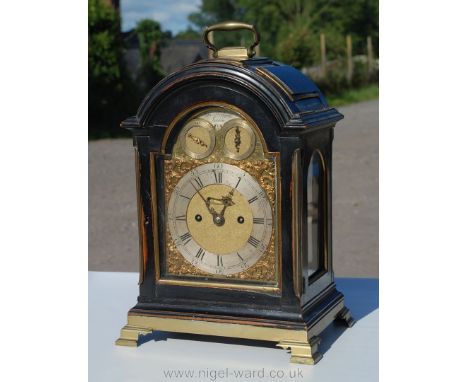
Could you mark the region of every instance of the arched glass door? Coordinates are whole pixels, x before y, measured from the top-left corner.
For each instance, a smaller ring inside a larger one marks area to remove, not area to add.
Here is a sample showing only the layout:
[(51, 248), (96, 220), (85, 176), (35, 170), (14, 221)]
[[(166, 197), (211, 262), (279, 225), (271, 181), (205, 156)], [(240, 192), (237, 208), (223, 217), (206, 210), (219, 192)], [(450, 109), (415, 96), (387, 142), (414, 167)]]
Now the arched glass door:
[(307, 266), (309, 278), (324, 268), (325, 246), (325, 237), (324, 233), (326, 221), (325, 220), (326, 213), (325, 208), (325, 202), (326, 192), (325, 188), (326, 182), (325, 183), (324, 165), (321, 154), (316, 150), (312, 156), (309, 164), (307, 180)]

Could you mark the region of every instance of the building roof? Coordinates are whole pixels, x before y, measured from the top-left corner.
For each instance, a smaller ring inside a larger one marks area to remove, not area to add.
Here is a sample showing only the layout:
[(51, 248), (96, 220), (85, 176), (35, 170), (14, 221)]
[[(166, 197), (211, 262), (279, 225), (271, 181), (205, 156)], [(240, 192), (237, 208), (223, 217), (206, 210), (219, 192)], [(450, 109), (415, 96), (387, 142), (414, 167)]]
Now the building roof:
[(160, 52), (161, 57), (160, 59), (161, 65), (167, 74), (171, 73), (180, 69), (185, 66), (193, 63), (202, 59), (208, 59), (208, 50), (202, 42), (197, 40), (178, 40), (174, 39), (169, 41), (165, 46), (161, 47)]

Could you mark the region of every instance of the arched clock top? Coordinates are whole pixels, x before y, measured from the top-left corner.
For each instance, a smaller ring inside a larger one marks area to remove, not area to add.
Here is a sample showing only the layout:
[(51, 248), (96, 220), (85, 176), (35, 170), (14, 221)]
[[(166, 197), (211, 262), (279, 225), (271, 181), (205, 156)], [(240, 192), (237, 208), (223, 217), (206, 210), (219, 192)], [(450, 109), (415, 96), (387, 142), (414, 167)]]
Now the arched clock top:
[[(310, 130), (325, 127), (330, 127), (344, 117), (336, 109), (329, 107), (323, 95), (313, 81), (292, 67), (266, 59), (261, 58), (242, 61), (230, 60), (208, 60), (200, 61), (170, 75), (158, 83), (147, 95), (138, 109), (137, 115), (124, 121), (121, 126), (132, 130), (145, 129), (168, 129), (176, 116), (188, 108), (208, 100), (223, 102), (244, 110), (255, 119), (256, 115), (268, 123), (257, 123), (265, 136), (287, 136), (304, 133)], [(273, 142), (267, 142), (272, 146), (278, 146)]]

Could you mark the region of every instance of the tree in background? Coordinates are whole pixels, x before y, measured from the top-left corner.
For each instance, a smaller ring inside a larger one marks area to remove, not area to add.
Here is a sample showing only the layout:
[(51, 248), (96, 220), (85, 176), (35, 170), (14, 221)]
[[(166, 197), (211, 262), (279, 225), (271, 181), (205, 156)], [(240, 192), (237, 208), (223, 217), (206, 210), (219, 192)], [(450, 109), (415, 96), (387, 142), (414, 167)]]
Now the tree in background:
[(190, 26), (184, 31), (182, 31), (178, 33), (175, 37), (176, 39), (185, 40), (195, 40), (200, 41), (201, 37), (201, 35), (200, 31), (197, 31)]
[(234, 20), (239, 20), (243, 15), (243, 10), (239, 8), (239, 0), (203, 0), (200, 6), (199, 12), (192, 13), (188, 16), (190, 23), (191, 22), (199, 28), (203, 28), (221, 21)]
[(144, 19), (139, 21), (135, 29), (139, 42), (141, 65), (144, 66), (151, 66), (156, 70), (158, 66), (158, 57), (157, 52), (159, 48), (158, 44), (161, 40), (163, 34), (159, 23), (151, 19)]
[(138, 78), (139, 87), (141, 91), (146, 92), (149, 88), (153, 86), (163, 78), (164, 74), (160, 64), (160, 48), (165, 35), (161, 28), (160, 24), (156, 21), (149, 19), (144, 19), (139, 21), (135, 29), (139, 41), (140, 61), (140, 72)]
[(90, 81), (98, 81), (107, 84), (114, 83), (120, 79), (121, 75), (121, 69), (119, 63), (122, 48), (119, 37), (119, 15), (113, 8), (107, 5), (100, 0), (89, 0), (88, 15), (88, 64)]
[[(378, 46), (378, 0), (271, 0), (267, 1), (259, 0), (202, 0), (199, 12), (190, 14), (189, 19), (199, 31), (208, 25), (227, 20), (237, 20), (255, 24), (261, 33), (261, 54), (282, 60), (298, 67), (316, 64), (320, 59), (320, 33), (325, 33), (327, 38), (327, 57), (332, 60), (343, 55), (345, 48), (344, 38), (345, 34), (351, 34), (356, 46), (364, 46), (367, 36), (371, 36)], [(246, 40), (251, 36), (239, 34), (230, 34), (229, 39), (218, 32), (215, 37), (216, 46), (238, 45), (242, 39)]]
[(126, 134), (119, 127), (121, 121), (135, 112), (140, 101), (150, 88), (156, 84), (163, 76), (159, 58), (159, 48), (164, 40), (171, 37), (170, 33), (161, 31), (160, 24), (152, 20), (143, 20), (138, 23), (135, 31), (139, 40), (141, 63), (136, 81), (132, 80), (127, 70), (123, 59), (124, 47), (120, 31), (120, 15), (109, 3), (102, 0), (88, 0), (88, 114), (89, 134), (90, 138), (100, 138)]
[[(240, 21), (244, 21), (244, 10), (241, 8), (238, 0), (203, 0), (200, 6), (200, 11), (192, 13), (188, 16), (189, 21), (193, 24), (200, 35), (204, 28), (210, 25), (223, 21), (235, 20)], [(237, 31), (235, 32), (217, 32), (215, 36), (215, 45), (219, 48), (226, 46), (239, 46), (239, 44), (245, 41), (251, 41), (252, 38), (250, 33), (246, 31)]]
[(119, 29), (120, 21), (118, 12), (112, 7), (101, 0), (88, 0), (88, 120), (90, 137), (102, 137), (120, 134), (119, 125), (122, 119), (129, 114), (129, 109), (135, 108), (134, 93), (121, 58), (123, 49)]

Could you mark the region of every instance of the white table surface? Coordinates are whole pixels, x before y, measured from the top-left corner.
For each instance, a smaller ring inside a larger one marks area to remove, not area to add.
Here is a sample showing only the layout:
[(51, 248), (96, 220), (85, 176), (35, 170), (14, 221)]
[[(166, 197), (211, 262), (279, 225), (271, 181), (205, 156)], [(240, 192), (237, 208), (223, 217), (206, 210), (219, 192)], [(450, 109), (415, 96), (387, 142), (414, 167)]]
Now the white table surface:
[(158, 341), (151, 340), (137, 347), (114, 346), (114, 342), (119, 336), (121, 327), (125, 324), (128, 310), (135, 305), (138, 292), (138, 273), (89, 272), (89, 381), (127, 381), (131, 382), (150, 381), (261, 381), (312, 380), (321, 382), (336, 381), (378, 381), (378, 279), (336, 279), (338, 289), (344, 293), (346, 305), (352, 312), (357, 321), (353, 328), (347, 329), (343, 325), (333, 324), (321, 335), (322, 341), (319, 350), (324, 356), (317, 365), (289, 364), (289, 352), (268, 343), (170, 333), (158, 333)]

